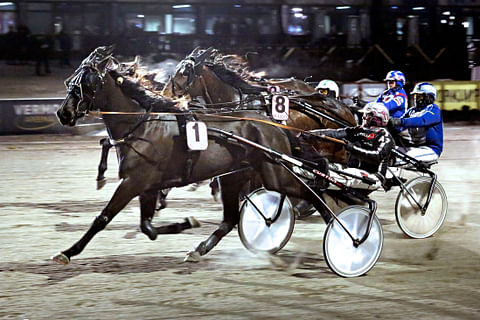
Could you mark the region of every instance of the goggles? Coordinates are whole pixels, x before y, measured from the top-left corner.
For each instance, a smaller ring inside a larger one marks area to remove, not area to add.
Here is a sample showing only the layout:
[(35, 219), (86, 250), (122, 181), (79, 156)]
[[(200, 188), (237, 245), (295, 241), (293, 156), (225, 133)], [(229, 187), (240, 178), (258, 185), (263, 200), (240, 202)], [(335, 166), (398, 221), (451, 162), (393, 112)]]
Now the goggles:
[(319, 88), (318, 92), (323, 95), (328, 95), (329, 91), (329, 89), (322, 89), (324, 88), (320, 89)]

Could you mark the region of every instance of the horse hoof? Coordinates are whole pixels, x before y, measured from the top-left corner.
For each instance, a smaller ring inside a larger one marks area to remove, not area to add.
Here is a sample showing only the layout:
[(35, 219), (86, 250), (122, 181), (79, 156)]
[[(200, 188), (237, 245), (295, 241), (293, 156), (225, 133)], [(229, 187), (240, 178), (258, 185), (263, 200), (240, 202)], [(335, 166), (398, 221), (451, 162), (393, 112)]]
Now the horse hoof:
[(69, 264), (70, 260), (65, 254), (61, 253), (60, 253), (56, 255), (51, 257), (52, 260), (58, 263), (65, 265)]
[(187, 218), (186, 219), (190, 225), (192, 229), (193, 228), (197, 228), (201, 226), (201, 224), (195, 217), (191, 216)]
[(189, 251), (184, 259), (184, 262), (195, 262), (195, 263), (200, 261), (200, 254), (196, 251)]
[(104, 179), (97, 180), (97, 190), (99, 190), (105, 186), (107, 180), (106, 178), (102, 178)]

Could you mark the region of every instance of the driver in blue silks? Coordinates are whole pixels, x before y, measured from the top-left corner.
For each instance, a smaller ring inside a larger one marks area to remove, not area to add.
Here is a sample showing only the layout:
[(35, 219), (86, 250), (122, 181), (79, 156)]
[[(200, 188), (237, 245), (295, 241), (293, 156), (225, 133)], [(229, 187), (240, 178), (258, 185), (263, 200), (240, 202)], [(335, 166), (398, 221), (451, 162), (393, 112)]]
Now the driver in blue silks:
[(434, 161), (439, 158), (443, 150), (443, 122), (440, 108), (434, 103), (437, 93), (433, 85), (429, 83), (423, 82), (417, 84), (412, 92), (414, 102), (414, 106), (408, 110), (403, 117), (394, 117), (389, 120), (389, 125), (392, 126), (394, 131), (398, 133), (404, 130), (408, 130), (407, 143), (406, 147), (399, 147), (399, 149), (408, 155), (420, 161)]
[(406, 92), (403, 88), (405, 84), (406, 80), (404, 74), (400, 71), (394, 71), (396, 70), (388, 72), (384, 80), (387, 84), (387, 88), (376, 100), (376, 102), (380, 102), (384, 104), (387, 108), (391, 117), (399, 118), (404, 115), (405, 111), (407, 110), (408, 100)]

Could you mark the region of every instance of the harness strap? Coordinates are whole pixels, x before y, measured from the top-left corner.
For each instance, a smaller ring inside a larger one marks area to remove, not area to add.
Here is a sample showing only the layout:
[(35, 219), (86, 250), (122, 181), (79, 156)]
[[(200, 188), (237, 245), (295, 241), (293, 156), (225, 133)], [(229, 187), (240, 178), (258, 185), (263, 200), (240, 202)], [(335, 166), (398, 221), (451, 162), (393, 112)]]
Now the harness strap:
[(113, 139), (109, 138), (108, 140), (111, 146), (117, 146), (117, 145), (125, 143), (126, 139), (126, 138), (117, 139)]
[(209, 93), (208, 90), (207, 86), (203, 77), (203, 76), (200, 75), (199, 78), (203, 87), (204, 92), (206, 96), (209, 100), (210, 103), (214, 103), (214, 102)]
[(184, 169), (183, 183), (187, 183), (191, 177), (194, 165), (197, 161), (200, 155), (199, 151), (189, 150), (186, 146), (186, 123), (189, 121), (196, 121), (197, 119), (193, 113), (187, 113), (185, 114), (176, 116), (181, 140), (182, 147), (187, 149), (186, 156)]

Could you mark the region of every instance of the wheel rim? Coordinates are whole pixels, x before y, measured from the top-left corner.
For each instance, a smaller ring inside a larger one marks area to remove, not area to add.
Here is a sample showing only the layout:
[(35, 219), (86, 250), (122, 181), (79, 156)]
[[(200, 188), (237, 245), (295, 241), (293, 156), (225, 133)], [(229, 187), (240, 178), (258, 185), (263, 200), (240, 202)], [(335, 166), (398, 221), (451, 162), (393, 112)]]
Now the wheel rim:
[[(242, 205), (240, 211), (239, 233), (241, 241), (249, 250), (274, 253), (282, 248), (288, 241), (293, 231), (294, 223), (293, 211), (292, 206), (288, 198), (285, 198), (280, 215), (269, 227), (263, 217), (249, 201), (245, 200)], [(249, 196), (250, 199), (266, 218), (274, 219), (278, 207), (280, 202), (281, 196), (278, 192), (269, 191), (262, 188), (252, 192)]]
[[(375, 264), (380, 256), (383, 244), (383, 231), (381, 225), (376, 216), (373, 219), (372, 226), (368, 238), (359, 246), (355, 247), (351, 238), (335, 219), (330, 223), (325, 232), (323, 245), (325, 258), (328, 265), (333, 272), (344, 277), (354, 277), (362, 275), (369, 271)], [(352, 235), (356, 239), (362, 239), (368, 226), (369, 210), (363, 207), (357, 206), (350, 206), (340, 211), (337, 215), (337, 217)]]
[[(397, 222), (401, 230), (410, 237), (415, 238), (425, 238), (430, 236), (439, 230), (445, 219), (448, 207), (447, 198), (442, 186), (437, 182), (435, 185), (431, 200), (424, 215), (421, 210), (409, 194), (403, 190), (398, 195), (395, 209)], [(431, 182), (431, 178), (425, 177), (419, 177), (412, 180), (406, 184), (406, 188), (415, 198), (420, 205), (424, 205), (427, 198)]]

